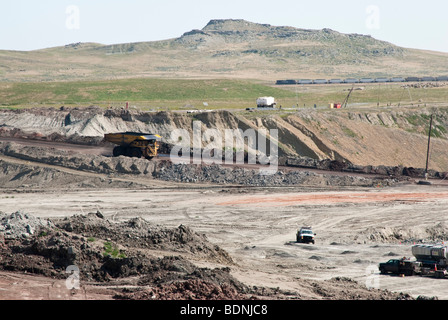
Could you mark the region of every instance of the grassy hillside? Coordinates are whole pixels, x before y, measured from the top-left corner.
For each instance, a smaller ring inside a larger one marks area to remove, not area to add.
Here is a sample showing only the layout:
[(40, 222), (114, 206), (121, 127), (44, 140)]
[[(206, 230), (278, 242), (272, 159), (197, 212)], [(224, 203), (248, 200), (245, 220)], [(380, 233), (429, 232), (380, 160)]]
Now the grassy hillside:
[(204, 29), (187, 32), (179, 38), (160, 41), (109, 45), (90, 43), (80, 43), (59, 47), (27, 52), (9, 51), (0, 51), (0, 81), (15, 82), (44, 81), (107, 80), (122, 78), (153, 77), (207, 79), (213, 78), (254, 79), (274, 82), (278, 79), (323, 78), (339, 77), (441, 75), (448, 75), (448, 53), (442, 53), (407, 49), (363, 35), (355, 34), (343, 34), (329, 29), (312, 30), (256, 24), (242, 20), (212, 20)]

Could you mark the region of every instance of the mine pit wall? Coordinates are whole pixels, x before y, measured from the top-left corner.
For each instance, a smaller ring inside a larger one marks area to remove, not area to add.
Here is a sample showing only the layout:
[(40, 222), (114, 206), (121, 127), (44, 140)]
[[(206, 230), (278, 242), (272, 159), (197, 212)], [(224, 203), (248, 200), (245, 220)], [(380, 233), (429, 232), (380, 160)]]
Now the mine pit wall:
[[(390, 186), (394, 185), (398, 182), (407, 181), (412, 177), (407, 173), (415, 173), (418, 177), (422, 172), (399, 167), (363, 167), (337, 161), (325, 160), (321, 161), (308, 158), (281, 158), (289, 166), (325, 170), (318, 172), (313, 172), (309, 170), (287, 170), (280, 168), (272, 175), (263, 175), (259, 169), (254, 169), (238, 167), (225, 167), (213, 164), (209, 165), (174, 164), (167, 160), (150, 161), (142, 159), (123, 157), (108, 157), (96, 155), (86, 155), (82, 154), (70, 155), (62, 150), (30, 146), (26, 146), (10, 143), (0, 143), (0, 154), (12, 158), (24, 160), (30, 162), (19, 166), (12, 166), (8, 159), (0, 160), (0, 178), (3, 187), (18, 187), (23, 183), (42, 187), (59, 185), (66, 186), (70, 184), (106, 185), (109, 178), (125, 176), (134, 181), (132, 177), (139, 177), (148, 182), (152, 179), (172, 182), (187, 183), (208, 183), (224, 185), (239, 185), (263, 187), (307, 186), (320, 186), (324, 187), (333, 186), (352, 186), (365, 187)], [(77, 173), (83, 172), (108, 175), (108, 177), (94, 176), (97, 182), (92, 182), (91, 176), (86, 183)], [(441, 178), (441, 173), (430, 171), (430, 177)], [(356, 174), (334, 174), (333, 171), (358, 173)], [(61, 168), (73, 169), (73, 172), (64, 172)], [(39, 168), (36, 163), (44, 164), (44, 168)]]
[[(201, 121), (203, 131), (208, 128), (221, 130), (230, 129), (240, 129), (244, 131), (248, 129), (262, 130), (278, 129), (279, 135), (278, 139), (280, 163), (286, 165), (294, 161), (289, 159), (313, 159), (317, 161), (336, 161), (365, 167), (374, 166), (424, 168), (426, 163), (428, 119), (431, 113), (435, 114), (434, 130), (436, 136), (432, 139), (430, 169), (440, 172), (448, 171), (448, 158), (445, 153), (448, 148), (447, 134), (448, 114), (444, 109), (408, 108), (400, 110), (391, 109), (379, 112), (356, 112), (349, 110), (328, 111), (302, 110), (289, 114), (246, 115), (221, 111), (190, 114), (175, 112), (140, 112), (135, 110), (105, 109), (97, 107), (71, 109), (63, 108), (58, 110), (39, 108), (15, 111), (5, 110), (0, 111), (0, 136), (26, 137), (54, 141), (65, 141), (84, 144), (99, 145), (105, 133), (127, 131), (152, 132), (160, 134), (163, 138), (162, 153), (168, 153), (175, 141), (171, 141), (171, 133), (176, 129), (185, 129), (192, 136), (194, 121)], [(208, 143), (203, 141), (203, 147)]]
[[(319, 174), (303, 170), (285, 171), (281, 169), (270, 175), (261, 174), (260, 170), (238, 167), (229, 168), (214, 164), (208, 165), (174, 164), (167, 160), (151, 161), (120, 156), (115, 158), (93, 155), (68, 155), (59, 150), (8, 143), (0, 143), (0, 179), (3, 188), (11, 187), (16, 188), (24, 184), (42, 188), (48, 186), (65, 188), (70, 185), (89, 185), (93, 187), (97, 185), (112, 187), (118, 184), (108, 185), (109, 179), (122, 177), (128, 181), (139, 183), (135, 178), (148, 182), (152, 179), (171, 182), (188, 183), (207, 183), (232, 186), (240, 185), (262, 187), (311, 186), (348, 186), (371, 187), (380, 185), (385, 186), (394, 185), (397, 179), (346, 175)], [(15, 159), (27, 160), (15, 165)], [(83, 180), (83, 172), (89, 173), (87, 178)], [(73, 169), (68, 172), (63, 168)], [(99, 176), (95, 174), (103, 174), (108, 176)]]
[(124, 174), (147, 175), (151, 176), (156, 170), (157, 163), (145, 159), (141, 159), (122, 157), (117, 158), (94, 155), (68, 155), (66, 151), (61, 150), (51, 149), (43, 147), (26, 146), (22, 146), (12, 143), (0, 143), (0, 154), (10, 157), (22, 160), (49, 165), (62, 167), (76, 170), (104, 174), (112, 174), (117, 173)]

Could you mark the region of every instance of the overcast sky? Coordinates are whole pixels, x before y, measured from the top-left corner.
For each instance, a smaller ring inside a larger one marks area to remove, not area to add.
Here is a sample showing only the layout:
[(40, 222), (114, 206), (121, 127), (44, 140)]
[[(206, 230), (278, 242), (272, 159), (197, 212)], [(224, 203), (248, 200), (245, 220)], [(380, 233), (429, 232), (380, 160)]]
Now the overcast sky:
[(403, 47), (433, 50), (448, 52), (448, 0), (368, 0), (304, 0), (164, 0), (125, 0), (2, 0), (0, 4), (0, 49), (17, 50), (32, 50), (64, 45), (77, 42), (93, 42), (108, 44), (162, 40), (181, 36), (185, 32), (195, 29), (202, 29), (210, 19), (244, 19), (252, 22), (309, 29), (329, 28), (344, 33), (368, 34), (378, 39), (390, 42)]

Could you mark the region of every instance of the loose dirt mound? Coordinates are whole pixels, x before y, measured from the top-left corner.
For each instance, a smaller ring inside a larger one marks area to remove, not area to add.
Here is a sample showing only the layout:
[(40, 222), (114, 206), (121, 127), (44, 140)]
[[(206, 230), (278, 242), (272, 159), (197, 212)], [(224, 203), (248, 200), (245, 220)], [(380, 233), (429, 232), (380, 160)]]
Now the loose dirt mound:
[(251, 299), (248, 296), (240, 293), (233, 287), (227, 284), (219, 285), (199, 279), (190, 279), (183, 282), (176, 282), (161, 286), (148, 290), (143, 290), (117, 295), (117, 298), (133, 300), (244, 300)]
[(17, 212), (10, 214), (10, 215), (0, 212), (0, 234), (2, 234), (4, 239), (22, 239), (27, 238), (33, 235), (42, 228), (51, 228), (55, 225), (50, 221), (41, 219), (25, 213)]
[(440, 223), (430, 227), (422, 227), (416, 226), (407, 228), (403, 227), (397, 228), (383, 227), (369, 228), (354, 237), (354, 241), (378, 243), (396, 242), (411, 243), (443, 243), (448, 236), (446, 224)]
[(79, 276), (81, 283), (96, 284), (108, 283), (108, 288), (115, 288), (114, 298), (137, 300), (148, 299), (167, 300), (198, 299), (202, 300), (277, 299), (306, 299), (310, 297), (329, 299), (411, 299), (408, 295), (396, 294), (382, 290), (369, 290), (355, 281), (340, 279), (318, 282), (303, 280), (303, 284), (309, 295), (262, 287), (250, 287), (235, 279), (231, 274), (231, 268), (227, 266), (212, 269), (198, 267), (186, 258), (194, 255), (196, 260), (225, 264), (235, 267), (229, 255), (218, 247), (208, 242), (205, 237), (197, 234), (184, 226), (172, 229), (158, 227), (138, 218), (118, 223), (111, 222), (103, 218), (100, 212), (51, 221), (42, 220), (26, 214), (18, 212), (9, 215), (2, 213), (0, 235), (0, 270), (33, 273), (56, 279), (67, 279), (67, 268), (75, 266), (79, 269)]
[(56, 222), (56, 225), (63, 230), (82, 235), (85, 237), (93, 237), (103, 239), (109, 239), (115, 243), (119, 243), (126, 247), (160, 250), (193, 254), (217, 262), (228, 263), (232, 263), (232, 260), (226, 252), (217, 246), (211, 244), (204, 235), (196, 234), (189, 228), (182, 225), (177, 228), (173, 229), (166, 228), (154, 225), (140, 218), (136, 218), (126, 221), (118, 223), (113, 223), (108, 220), (102, 218), (101, 213), (84, 216), (82, 215), (75, 216)]
[[(142, 248), (156, 249), (171, 252), (193, 254), (199, 259), (232, 264), (232, 260), (225, 251), (209, 243), (205, 237), (192, 232), (189, 228), (182, 226), (175, 229), (160, 228), (140, 219), (134, 219), (121, 223), (113, 223), (102, 218), (100, 213), (74, 217), (52, 222), (43, 220), (19, 212), (9, 215), (3, 214), (1, 219), (0, 270), (29, 272), (59, 279), (67, 278), (66, 267), (75, 266), (79, 268), (81, 281), (111, 282), (125, 279), (134, 276), (139, 276), (138, 286), (182, 286), (183, 281), (199, 281), (203, 284), (210, 283), (216, 287), (218, 283), (222, 283), (222, 290), (218, 297), (245, 298), (250, 289), (233, 278), (230, 274), (228, 268), (218, 269), (199, 268), (181, 256), (170, 256), (158, 257), (151, 255), (151, 250), (143, 250)], [(180, 295), (172, 293), (174, 298)], [(33, 233), (28, 231), (35, 228)], [(167, 297), (168, 291), (163, 295)]]

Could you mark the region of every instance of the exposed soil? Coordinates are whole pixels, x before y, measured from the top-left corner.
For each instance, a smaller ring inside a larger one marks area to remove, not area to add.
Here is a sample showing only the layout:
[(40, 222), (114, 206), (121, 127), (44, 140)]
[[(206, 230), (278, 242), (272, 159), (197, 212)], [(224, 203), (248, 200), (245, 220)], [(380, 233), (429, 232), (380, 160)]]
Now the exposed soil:
[[(431, 171), (429, 184), (419, 184), (421, 171), (402, 166), (380, 167), (358, 165), (342, 159), (286, 158), (275, 175), (259, 175), (260, 165), (199, 165), (177, 164), (164, 157), (151, 161), (111, 156), (111, 147), (96, 140), (89, 145), (85, 136), (80, 135), (83, 144), (66, 144), (74, 135), (61, 135), (56, 142), (43, 136), (36, 140), (21, 140), (8, 128), (8, 138), (0, 143), (0, 299), (75, 299), (84, 300), (131, 299), (179, 300), (183, 299), (218, 300), (280, 299), (383, 300), (448, 298), (443, 280), (426, 277), (398, 277), (379, 275), (377, 264), (393, 257), (409, 256), (412, 243), (444, 243), (448, 237), (446, 207), (448, 200), (448, 186), (444, 175), (437, 171)], [(317, 234), (315, 246), (295, 243), (295, 233), (301, 225), (311, 225)], [(73, 275), (73, 266), (79, 270), (79, 288), (67, 286)], [(88, 114), (80, 113), (76, 119), (97, 117), (97, 113)]]
[[(149, 294), (149, 299), (168, 298), (173, 286), (180, 289), (183, 285), (191, 289), (198, 288), (192, 297), (187, 291), (183, 295), (173, 292), (172, 298), (186, 298), (207, 299), (212, 298), (247, 299), (248, 295), (255, 292), (232, 277), (228, 268), (216, 269), (199, 268), (181, 255), (200, 257), (202, 260), (232, 265), (232, 259), (225, 251), (210, 243), (204, 235), (198, 235), (183, 225), (173, 229), (163, 228), (150, 224), (139, 218), (132, 219), (123, 223), (112, 223), (104, 218), (99, 212), (82, 216), (74, 216), (51, 222), (42, 222), (36, 225), (37, 218), (17, 212), (10, 215), (2, 214), (2, 224), (6, 230), (1, 249), (0, 269), (8, 271), (32, 273), (55, 279), (67, 279), (67, 267), (72, 266), (82, 266), (79, 271), (79, 281), (87, 283), (107, 283), (117, 285), (138, 286), (138, 293), (116, 290), (118, 298), (132, 299), (147, 293), (142, 287), (154, 288), (155, 293)], [(153, 251), (170, 252), (178, 255), (158, 257), (149, 253)], [(20, 225), (27, 227), (20, 231)], [(202, 292), (200, 288), (207, 289)]]
[[(102, 293), (102, 298), (144, 300), (192, 300), (303, 299), (309, 298), (301, 293), (273, 288), (247, 285), (236, 279), (231, 273), (232, 268), (237, 266), (228, 253), (217, 246), (210, 243), (204, 235), (200, 235), (182, 225), (177, 228), (161, 228), (140, 218), (135, 218), (119, 223), (113, 223), (105, 219), (100, 212), (83, 215), (78, 215), (50, 221), (17, 212), (10, 215), (6, 214), (1, 215), (2, 226), (5, 230), (0, 249), (1, 256), (0, 265), (2, 282), (7, 283), (9, 279), (17, 279), (21, 273), (45, 276), (52, 285), (48, 285), (48, 291), (52, 291), (57, 280), (69, 279), (67, 272), (71, 266), (79, 266), (79, 283), (83, 283), (83, 290), (79, 293), (80, 287), (68, 287), (62, 297), (75, 296), (90, 299)], [(306, 285), (313, 287), (314, 294), (329, 299), (412, 299), (409, 295), (397, 294), (382, 290), (368, 290), (353, 280), (342, 278), (337, 278), (324, 282), (311, 282), (303, 280)], [(207, 268), (199, 267), (189, 260), (225, 265), (220, 268)], [(24, 298), (15, 291), (1, 294), (3, 299)], [(25, 291), (30, 299), (45, 299), (49, 293), (30, 295), (30, 291)], [(26, 285), (33, 287), (44, 278), (28, 278)], [(57, 290), (64, 292), (60, 281)], [(108, 289), (101, 290), (106, 284)]]

